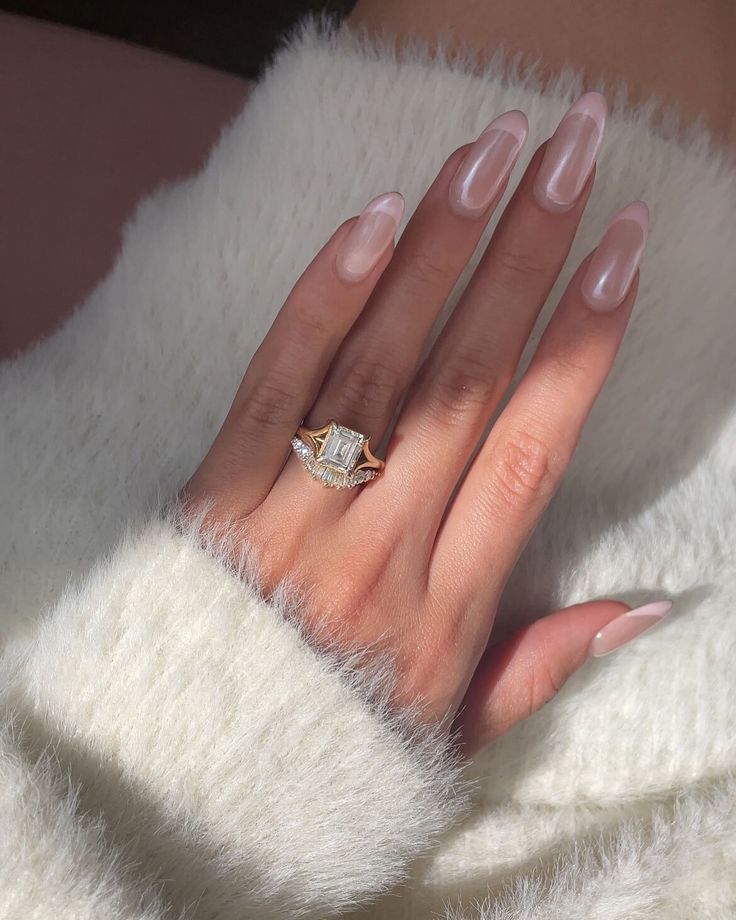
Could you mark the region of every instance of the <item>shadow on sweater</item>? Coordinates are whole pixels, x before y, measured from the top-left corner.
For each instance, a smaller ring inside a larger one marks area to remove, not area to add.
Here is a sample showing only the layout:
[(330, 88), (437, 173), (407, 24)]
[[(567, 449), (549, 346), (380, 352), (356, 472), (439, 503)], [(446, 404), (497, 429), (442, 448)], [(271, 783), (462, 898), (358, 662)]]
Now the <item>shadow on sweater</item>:
[(158, 892), (171, 917), (198, 916), (233, 918), (249, 916), (289, 916), (299, 897), (281, 877), (276, 884), (268, 875), (269, 866), (257, 863), (250, 853), (227, 853), (204, 827), (200, 827), (183, 811), (166, 810), (145, 788), (136, 784), (111, 762), (66, 740), (53, 736), (29, 704), (16, 699), (12, 703), (21, 728), (20, 748), (28, 766), (42, 762), (44, 772), (51, 770), (61, 785), (69, 790), (76, 817), (101, 836), (109, 852), (98, 846), (94, 854), (99, 860), (100, 875), (110, 872), (126, 891), (131, 884), (142, 894)]

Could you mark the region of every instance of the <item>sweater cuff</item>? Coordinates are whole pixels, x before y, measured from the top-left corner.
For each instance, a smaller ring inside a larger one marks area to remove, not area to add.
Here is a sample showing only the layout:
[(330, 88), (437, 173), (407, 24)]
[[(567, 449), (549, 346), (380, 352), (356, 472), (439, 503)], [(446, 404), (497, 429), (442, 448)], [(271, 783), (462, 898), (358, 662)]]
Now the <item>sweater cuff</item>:
[(401, 882), (409, 866), (459, 814), (465, 802), (457, 758), (445, 734), (419, 725), (389, 707), (390, 672), (371, 673), (311, 647), (299, 625), (297, 605), (284, 590), (266, 604), (243, 571), (234, 572), (222, 554), (170, 519), (155, 519), (124, 540), (111, 559), (96, 568), (83, 585), (64, 594), (28, 647), (12, 655), (11, 707), (38, 735), (38, 744), (51, 744), (73, 776), (82, 782), (85, 807), (97, 810), (128, 852), (132, 839), (141, 863), (155, 870), (176, 905), (197, 902), (205, 915), (235, 901), (244, 915), (263, 910), (319, 916), (361, 902)]

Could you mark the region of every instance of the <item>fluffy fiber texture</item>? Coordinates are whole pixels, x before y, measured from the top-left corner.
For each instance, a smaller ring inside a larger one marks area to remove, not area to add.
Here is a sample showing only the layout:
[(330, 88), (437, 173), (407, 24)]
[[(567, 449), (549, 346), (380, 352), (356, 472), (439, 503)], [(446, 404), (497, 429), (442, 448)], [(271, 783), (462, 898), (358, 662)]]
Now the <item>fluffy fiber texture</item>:
[[(136, 210), (115, 269), (57, 335), (2, 369), (2, 626), (12, 662), (26, 655), (12, 682), (17, 715), (50, 741), (85, 792), (85, 810), (107, 818), (111, 847), (139, 857), (177, 907), (202, 893), (196, 916), (243, 917), (247, 907), (278, 914), (295, 891), (305, 907), (344, 904), (390, 884), (448, 806), (426, 787), (426, 764), (351, 686), (212, 562), (154, 526), (99, 567), (130, 521), (182, 486), (211, 442), (250, 357), (297, 275), (338, 223), (379, 192), (399, 187), (411, 210), (446, 155), (504, 109), (521, 107), (530, 117), (531, 135), (516, 175), (582, 87), (570, 72), (544, 86), (495, 60), (483, 69), (369, 45), (342, 31), (326, 38), (310, 27), (283, 52), (221, 140), (201, 175), (155, 194)], [(567, 479), (516, 569), (506, 592), (501, 630), (563, 604), (605, 595), (635, 603), (672, 596), (677, 611), (664, 625), (615, 656), (588, 664), (547, 708), (496, 743), (472, 765), (480, 789), (475, 813), (414, 869), (412, 881), (375, 906), (374, 917), (427, 917), (461, 901), (464, 918), (720, 920), (736, 914), (735, 716), (736, 572), (734, 240), (736, 185), (733, 163), (698, 130), (682, 133), (651, 104), (635, 109), (611, 91), (612, 111), (592, 197), (568, 264), (542, 317), (542, 325), (578, 260), (594, 246), (612, 212), (636, 196), (646, 198), (654, 216), (636, 310), (616, 367), (589, 421)], [(280, 715), (251, 734), (259, 716), (234, 704), (253, 693), (254, 674), (265, 712)], [(239, 902), (218, 903), (218, 885), (257, 880)], [(119, 647), (103, 624), (126, 623)], [(304, 862), (283, 858), (284, 841)], [(379, 802), (347, 821), (372, 796)], [(249, 759), (236, 738), (250, 738)], [(281, 666), (298, 659), (287, 680)], [(52, 609), (39, 631), (37, 613)]]
[(77, 799), (53, 761), (46, 756), (33, 761), (25, 758), (11, 725), (5, 725), (0, 733), (0, 916), (9, 920), (54, 917), (81, 920), (159, 920), (165, 914), (153, 886), (143, 884), (105, 840), (101, 824), (79, 815)]
[[(81, 810), (101, 815), (114, 853), (123, 852), (147, 870), (153, 866), (167, 902), (182, 911), (196, 905), (195, 916), (226, 918), (303, 916), (322, 917), (391, 888), (404, 878), (407, 864), (426, 849), (461, 809), (464, 797), (456, 788), (459, 766), (446, 736), (390, 709), (386, 698), (391, 678), (384, 668), (358, 667), (309, 646), (299, 627), (295, 592), (285, 589), (264, 604), (242, 567), (232, 572), (227, 544), (203, 548), (192, 530), (156, 518), (127, 536), (109, 561), (97, 565), (80, 589), (66, 591), (29, 643), (18, 643), (4, 655), (3, 704), (24, 727), (23, 738), (31, 760), (50, 749), (77, 789)], [(4, 872), (22, 879), (39, 874), (38, 887), (42, 892), (49, 851), (47, 840), (77, 804), (60, 801), (37, 814), (28, 786), (42, 786), (15, 766), (9, 771), (14, 806), (31, 827), (13, 831), (29, 841), (19, 852), (9, 846)], [(96, 893), (102, 878), (83, 885), (71, 872), (69, 885)], [(90, 849), (83, 830), (68, 833), (75, 848)], [(42, 853), (36, 852), (34, 823), (40, 825)], [(101, 874), (116, 858), (101, 852)], [(24, 910), (1, 912), (0, 917), (26, 918)]]

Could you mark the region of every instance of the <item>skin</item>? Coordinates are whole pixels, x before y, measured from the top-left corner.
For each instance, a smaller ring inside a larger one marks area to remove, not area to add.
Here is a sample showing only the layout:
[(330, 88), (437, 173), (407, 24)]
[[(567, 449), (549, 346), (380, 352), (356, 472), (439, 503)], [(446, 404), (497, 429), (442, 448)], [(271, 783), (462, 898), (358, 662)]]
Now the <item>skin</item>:
[(0, 280), (0, 360), (15, 354), (51, 332), (110, 270), (120, 246), (122, 227), (138, 201), (162, 182), (179, 179), (201, 168), (223, 125), (237, 112), (247, 97), (248, 83), (225, 74), (104, 37), (31, 19), (0, 13), (0, 125), (0, 249), (4, 257)]
[[(596, 601), (549, 614), (498, 644), (490, 637), (498, 602), (509, 572), (563, 474), (586, 416), (618, 349), (635, 298), (636, 278), (623, 304), (613, 314), (595, 315), (582, 305), (576, 273), (523, 380), (447, 510), (446, 503), (458, 482), (460, 464), (436, 470), (426, 462), (428, 445), (445, 440), (466, 460), (508, 382), (539, 306), (558, 273), (591, 187), (589, 182), (571, 214), (542, 217), (527, 192), (540, 156), (534, 158), (465, 297), (447, 330), (417, 374), (416, 361), (427, 330), (417, 315), (418, 304), (437, 311), (492, 209), (460, 233), (443, 201), (461, 150), (452, 155), (398, 244), (363, 283), (348, 286), (334, 274), (334, 255), (351, 224), (342, 226), (302, 277), (248, 370), (221, 433), (184, 493), (193, 506), (208, 506), (207, 526), (236, 522), (240, 540), (256, 548), (266, 593), (288, 572), (314, 599), (312, 627), (323, 637), (348, 646), (367, 645), (392, 653), (400, 664), (396, 703), (421, 700), (426, 719), (453, 721), (469, 754), (544, 704), (585, 660), (595, 632), (628, 608), (617, 601)], [(0, 50), (8, 73), (0, 103), (7, 137), (2, 174), (7, 185), (0, 226), (6, 256), (5, 299), (16, 306), (2, 317), (0, 355), (11, 355), (51, 329), (110, 266), (122, 221), (137, 199), (159, 181), (196, 169), (221, 126), (243, 104), (248, 84), (175, 61), (176, 79), (149, 52), (66, 30), (0, 15)], [(689, 120), (700, 115), (721, 143), (735, 142), (736, 68), (727, 42), (734, 33), (734, 10), (729, 0), (581, 3), (563, 0), (490, 4), (466, 0), (360, 0), (351, 19), (353, 26), (436, 43), (439, 36), (488, 57), (501, 42), (552, 75), (568, 63), (582, 70), (589, 83), (600, 76), (627, 79), (634, 100), (655, 92)], [(303, 415), (314, 424), (334, 415), (378, 440), (406, 387), (411, 392), (389, 447), (386, 474), (364, 488), (343, 493), (324, 490), (284, 450)], [(498, 344), (472, 379), (462, 377), (463, 356), (482, 328), (495, 328)], [(351, 401), (350, 371), (357, 363), (382, 374), (383, 385), (368, 388), (383, 399)], [(52, 117), (64, 98), (94, 116), (82, 121)], [(84, 242), (85, 263), (67, 259), (57, 243), (64, 238)], [(168, 119), (165, 145), (145, 129), (147, 112)], [(101, 51), (96, 80), (67, 65), (89, 63), (90, 44)], [(188, 78), (202, 95), (188, 93), (187, 113), (170, 104)], [(301, 346), (305, 349), (303, 364), (276, 360)], [(27, 92), (35, 73), (55, 92)], [(28, 285), (30, 257), (48, 267)], [(258, 443), (258, 474), (242, 481)], [(448, 230), (456, 248), (428, 245)], [(117, 157), (127, 165), (112, 181), (108, 163)], [(106, 103), (124, 93), (126, 116)], [(91, 143), (90, 134), (110, 145), (106, 156)], [(513, 289), (514, 310), (498, 311)], [(136, 156), (119, 155), (134, 138)], [(399, 356), (389, 346), (397, 340), (407, 343)], [(336, 582), (344, 589), (336, 600), (328, 589)], [(284, 519), (290, 520), (291, 539), (284, 540)], [(398, 335), (400, 317), (413, 320)], [(33, 218), (43, 205), (44, 222)]]
[(358, 0), (349, 20), (354, 28), (393, 36), (400, 44), (416, 38), (435, 46), (440, 39), (452, 49), (466, 47), (482, 59), (487, 59), (501, 46), (527, 63), (536, 63), (541, 77), (551, 77), (568, 65), (582, 72), (587, 86), (593, 88), (600, 77), (615, 84), (623, 78), (629, 86), (632, 103), (655, 95), (689, 122), (701, 118), (720, 144), (736, 145), (736, 57), (733, 50), (736, 37), (736, 5), (730, 0), (614, 0), (507, 0), (493, 3), (486, 0)]
[[(450, 206), (449, 184), (468, 148), (464, 146), (450, 156), (411, 219), (394, 251), (391, 243), (366, 279), (349, 284), (336, 272), (336, 256), (356, 220), (343, 224), (300, 278), (248, 368), (222, 430), (183, 494), (208, 529), (226, 528), (238, 554), (243, 544), (254, 550), (262, 586), (267, 595), (286, 577), (308, 596), (306, 623), (314, 634), (349, 651), (362, 647), (389, 654), (397, 663), (396, 704), (418, 703), (425, 720), (449, 725), (454, 720), (470, 753), (546, 702), (569, 675), (587, 659), (590, 642), (601, 627), (628, 608), (622, 603), (599, 601), (554, 613), (501, 643), (488, 645), (501, 593), (517, 559), (564, 474), (589, 411), (615, 357), (633, 307), (638, 274), (617, 310), (596, 314), (582, 300), (579, 287), (588, 259), (573, 277), (522, 380), (462, 480), (463, 470), (514, 374), (526, 340), (566, 258), (593, 184), (593, 173), (570, 211), (555, 214), (539, 207), (531, 191), (544, 146), (533, 157), (467, 289), (426, 359), (417, 366), (427, 335), (495, 207), (495, 201), (478, 217), (459, 217)], [(334, 491), (309, 478), (288, 442), (304, 416), (311, 425), (333, 417), (380, 442), (407, 387), (407, 396), (389, 442), (384, 475), (359, 489)], [(447, 460), (436, 464), (433, 449)]]

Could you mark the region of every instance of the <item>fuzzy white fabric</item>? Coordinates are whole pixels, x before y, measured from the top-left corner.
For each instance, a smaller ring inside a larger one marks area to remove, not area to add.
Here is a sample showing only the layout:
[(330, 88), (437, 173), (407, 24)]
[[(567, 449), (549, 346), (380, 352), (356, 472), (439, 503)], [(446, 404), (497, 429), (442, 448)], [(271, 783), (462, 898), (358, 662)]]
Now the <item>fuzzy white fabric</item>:
[[(16, 876), (49, 897), (45, 875), (50, 869), (48, 837), (58, 838), (71, 810), (101, 815), (112, 850), (99, 852), (97, 874), (89, 872), (89, 840), (84, 830), (68, 831), (74, 853), (60, 847), (64, 859), (85, 869), (83, 882), (70, 872), (71, 892), (50, 890), (50, 904), (72, 905), (80, 887), (96, 896), (121, 853), (144, 867), (154, 866), (167, 900), (180, 908), (196, 904), (198, 917), (320, 917), (382, 891), (402, 879), (407, 862), (431, 844), (440, 829), (458, 815), (464, 798), (456, 792), (457, 762), (438, 732), (417, 729), (405, 714), (391, 714), (386, 701), (389, 674), (311, 650), (292, 617), (299, 600), (285, 589), (265, 605), (244, 571), (229, 573), (223, 544), (204, 551), (192, 533), (168, 520), (151, 522), (129, 534), (109, 561), (94, 568), (80, 589), (65, 592), (28, 645), (6, 652), (2, 675), (4, 707), (24, 729), (5, 785), (10, 807), (21, 813), (22, 821), (10, 820), (12, 833), (0, 846), (2, 890), (14, 891)], [(61, 768), (81, 786), (72, 805), (51, 806), (48, 820), (37, 814), (34, 798), (48, 800), (46, 771), (35, 766), (51, 747)], [(8, 914), (15, 920), (29, 916), (32, 893)], [(24, 758), (35, 764), (30, 776), (16, 765)]]
[[(130, 221), (116, 268), (57, 334), (0, 371), (1, 416), (3, 705), (0, 871), (0, 917), (203, 917), (327, 915), (393, 887), (457, 811), (452, 765), (439, 738), (413, 733), (381, 704), (381, 683), (312, 650), (295, 625), (288, 596), (266, 606), (251, 586), (166, 521), (138, 522), (184, 483), (212, 440), (250, 357), (295, 278), (331, 230), (372, 196), (395, 186), (406, 194), (409, 213), (446, 154), (506, 108), (522, 108), (531, 120), (531, 135), (519, 171), (582, 86), (570, 72), (545, 87), (497, 61), (475, 70), (412, 50), (399, 56), (341, 32), (327, 39), (310, 27), (282, 54), (221, 140), (200, 176), (153, 194)], [(732, 161), (710, 148), (703, 131), (684, 132), (656, 115), (654, 103), (634, 110), (609, 92), (613, 107), (592, 199), (569, 261), (543, 319), (580, 258), (595, 244), (610, 214), (633, 197), (645, 197), (654, 214), (637, 307), (616, 368), (590, 419), (569, 475), (513, 575), (506, 593), (502, 629), (524, 621), (532, 612), (601, 595), (636, 603), (672, 596), (678, 613), (621, 653), (586, 666), (547, 708), (488, 749), (471, 767), (479, 790), (474, 811), (413, 867), (412, 880), (370, 908), (375, 917), (423, 917), (442, 912), (494, 920), (725, 918), (736, 915), (735, 647), (736, 397), (733, 248), (736, 183)]]
[(106, 843), (102, 822), (78, 813), (78, 799), (52, 759), (45, 757), (32, 761), (23, 756), (11, 726), (3, 727), (0, 744), (0, 915), (4, 918), (71, 918), (89, 920), (104, 917), (110, 920), (160, 920), (164, 910), (153, 885), (142, 882), (114, 849)]

